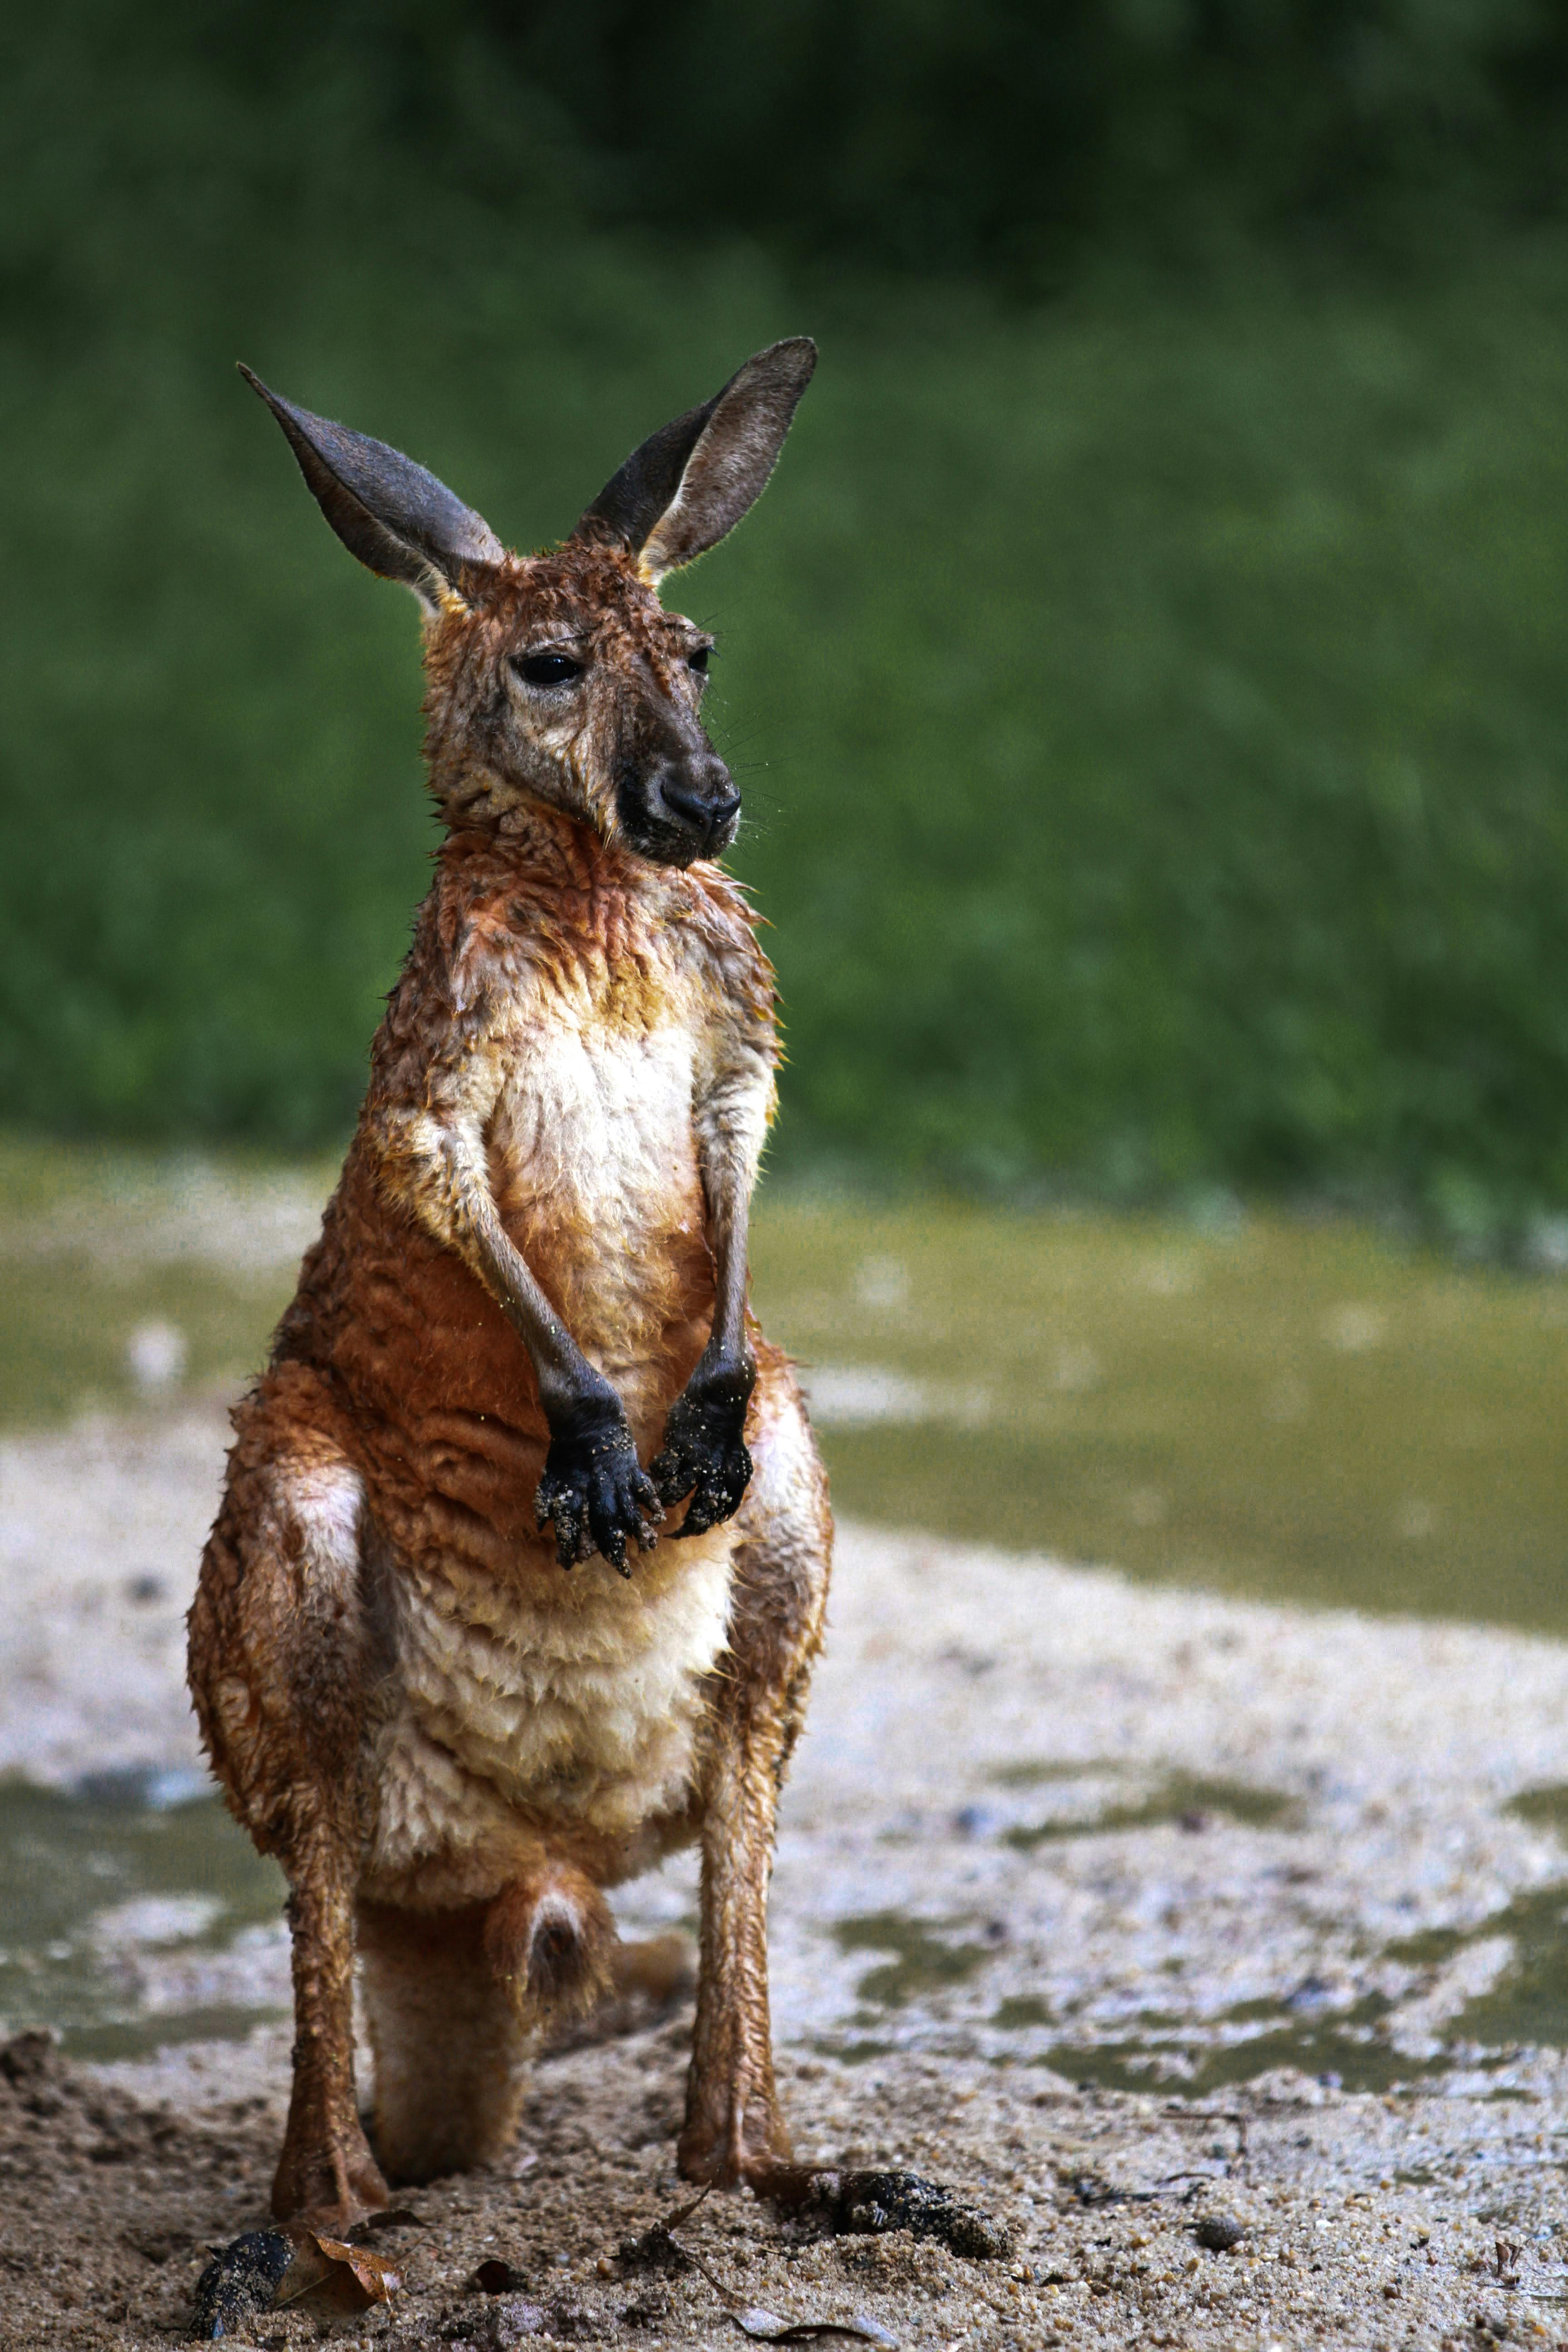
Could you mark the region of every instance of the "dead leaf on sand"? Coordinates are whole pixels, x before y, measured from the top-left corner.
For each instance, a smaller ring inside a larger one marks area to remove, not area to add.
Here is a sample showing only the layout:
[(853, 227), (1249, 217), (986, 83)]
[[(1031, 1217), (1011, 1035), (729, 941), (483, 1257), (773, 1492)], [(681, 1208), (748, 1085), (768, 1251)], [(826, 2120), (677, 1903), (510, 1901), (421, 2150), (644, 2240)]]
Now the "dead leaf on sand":
[(399, 2269), (372, 2250), (314, 2231), (306, 2231), (278, 2288), (272, 2307), (300, 2306), (310, 2301), (318, 2308), (356, 2313), (392, 2298), (403, 2286)]
[(753, 2340), (783, 2345), (807, 2343), (833, 2338), (864, 2342), (882, 2348), (882, 2352), (897, 2352), (898, 2339), (873, 2321), (858, 2315), (850, 2320), (786, 2320), (760, 2307), (749, 2306), (742, 2309), (729, 2308), (725, 2314), (746, 2336)]

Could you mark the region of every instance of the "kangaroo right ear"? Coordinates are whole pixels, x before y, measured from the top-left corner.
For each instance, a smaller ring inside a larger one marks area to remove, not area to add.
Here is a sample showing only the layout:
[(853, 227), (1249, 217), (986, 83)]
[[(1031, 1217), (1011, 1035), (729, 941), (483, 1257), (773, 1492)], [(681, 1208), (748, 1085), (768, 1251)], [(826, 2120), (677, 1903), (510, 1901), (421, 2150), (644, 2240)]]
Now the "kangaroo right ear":
[(243, 362), (238, 371), (271, 410), (293, 449), (301, 472), (332, 529), (349, 551), (374, 572), (409, 586), (431, 614), (451, 598), (464, 596), (464, 575), (468, 567), (489, 567), (504, 561), (505, 550), (487, 523), (431, 474), (384, 443), (304, 411), (276, 394)]
[(653, 434), (626, 460), (579, 520), (574, 538), (616, 543), (638, 559), (640, 571), (654, 583), (712, 548), (742, 519), (765, 488), (798, 404), (816, 364), (816, 346), (809, 337), (780, 341), (750, 359), (714, 398)]

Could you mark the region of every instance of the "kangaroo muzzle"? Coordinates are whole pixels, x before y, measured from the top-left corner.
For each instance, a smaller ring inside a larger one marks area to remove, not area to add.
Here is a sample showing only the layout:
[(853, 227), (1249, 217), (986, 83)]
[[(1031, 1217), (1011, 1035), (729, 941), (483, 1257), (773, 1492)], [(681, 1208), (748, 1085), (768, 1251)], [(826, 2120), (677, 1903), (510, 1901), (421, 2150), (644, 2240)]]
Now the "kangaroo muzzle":
[(721, 854), (734, 839), (742, 802), (722, 759), (707, 748), (700, 751), (656, 753), (626, 763), (618, 781), (617, 813), (625, 837), (638, 853), (657, 862), (679, 866)]

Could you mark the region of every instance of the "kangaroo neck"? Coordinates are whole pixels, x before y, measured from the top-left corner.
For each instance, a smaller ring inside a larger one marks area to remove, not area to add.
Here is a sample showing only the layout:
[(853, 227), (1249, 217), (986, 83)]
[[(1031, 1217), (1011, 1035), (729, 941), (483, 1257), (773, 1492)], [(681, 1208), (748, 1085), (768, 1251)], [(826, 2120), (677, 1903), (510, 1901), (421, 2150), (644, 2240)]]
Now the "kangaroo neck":
[(537, 802), (515, 805), (495, 819), (468, 817), (449, 826), (439, 857), (444, 865), (460, 864), (479, 852), (488, 865), (498, 862), (571, 892), (593, 895), (608, 888), (624, 897), (658, 896), (664, 871), (617, 844), (606, 841), (591, 823)]

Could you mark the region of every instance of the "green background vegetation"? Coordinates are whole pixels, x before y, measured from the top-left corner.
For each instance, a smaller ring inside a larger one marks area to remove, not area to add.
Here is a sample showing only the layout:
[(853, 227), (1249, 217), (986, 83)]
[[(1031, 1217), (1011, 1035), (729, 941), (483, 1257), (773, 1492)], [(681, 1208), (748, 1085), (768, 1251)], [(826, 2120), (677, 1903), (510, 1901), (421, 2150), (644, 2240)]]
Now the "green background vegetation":
[(1142, 0), (1117, 7), (924, 5), (383, 8), (70, 1), (8, 33), (0, 64), (0, 422), (9, 462), (0, 527), (0, 1096), (11, 1118), (54, 1129), (313, 1147), (346, 1127), (434, 835), (418, 789), (416, 631), (408, 601), (358, 572), (327, 535), (231, 362), (243, 355), (289, 394), (409, 447), (524, 545), (559, 535), (631, 444), (776, 333), (815, 331), (825, 359), (773, 491), (745, 531), (678, 586), (681, 604), (721, 629), (717, 730), (748, 794), (739, 865), (772, 918), (791, 1042), (780, 1163), (933, 1176), (1015, 1196), (1060, 1185), (1127, 1200), (1218, 1183), (1406, 1203), (1471, 1241), (1494, 1242), (1568, 1197), (1567, 925), (1568, 235), (1563, 226), (1568, 28), (1523, 0)]

